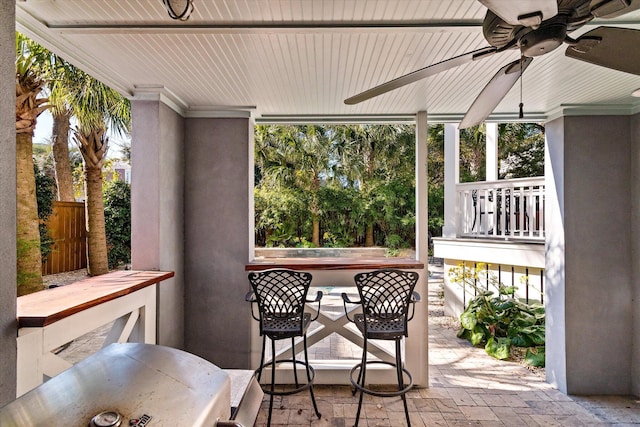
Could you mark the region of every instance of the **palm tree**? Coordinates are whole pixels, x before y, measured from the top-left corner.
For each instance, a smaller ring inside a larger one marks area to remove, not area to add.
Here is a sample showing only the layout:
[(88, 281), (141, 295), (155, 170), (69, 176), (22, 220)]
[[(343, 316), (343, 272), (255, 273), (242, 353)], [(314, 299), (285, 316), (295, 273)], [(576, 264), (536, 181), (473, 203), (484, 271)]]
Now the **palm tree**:
[(329, 152), (331, 143), (323, 127), (314, 125), (296, 126), (277, 125), (273, 126), (259, 127), (256, 133), (256, 162), (260, 176), (262, 186), (275, 188), (280, 187), (298, 188), (306, 192), (310, 197), (309, 210), (312, 221), (312, 243), (320, 247), (320, 209), (319, 194), (323, 178), (329, 167)]
[(17, 251), (18, 295), (24, 295), (42, 289), (42, 265), (35, 185), (32, 139), (38, 116), (47, 108), (48, 99), (39, 97), (45, 82), (33, 69), (35, 58), (30, 51), (23, 35), (17, 34), (16, 39), (16, 173), (17, 185), (16, 189), (17, 199)]
[(69, 102), (78, 121), (78, 127), (73, 130), (75, 142), (78, 146), (82, 155), (85, 183), (86, 207), (87, 247), (88, 274), (92, 276), (108, 273), (108, 264), (102, 184), (102, 167), (108, 148), (107, 128), (121, 134), (128, 132), (130, 123), (130, 102), (112, 89), (84, 73), (79, 73), (78, 78), (79, 84), (69, 98)]
[(46, 88), (49, 94), (50, 108), (53, 119), (52, 134), (51, 138), (58, 200), (63, 201), (75, 201), (72, 175), (69, 157), (69, 142), (70, 120), (73, 114), (67, 99), (74, 86), (78, 83), (77, 76), (82, 73), (77, 68), (32, 40), (22, 36), (30, 52), (36, 59), (34, 65), (37, 71), (46, 81)]
[(479, 125), (466, 129), (460, 131), (460, 182), (469, 182), (484, 181), (486, 178), (486, 127), (483, 123)]
[(56, 81), (50, 88), (50, 98), (52, 106), (51, 112), (53, 117), (52, 134), (51, 139), (56, 181), (59, 201), (75, 201), (69, 151), (69, 143), (70, 121), (72, 116), (72, 112), (68, 105), (64, 100), (65, 94), (60, 92), (65, 88), (61, 81)]
[(341, 171), (347, 175), (351, 181), (357, 185), (364, 200), (365, 246), (375, 246), (373, 230), (378, 216), (373, 201), (373, 193), (379, 182), (399, 174), (400, 170), (408, 168), (412, 171), (414, 166), (411, 162), (405, 162), (406, 151), (406, 144), (399, 144), (398, 140), (402, 134), (407, 132), (406, 127), (395, 125), (372, 125), (339, 126), (335, 128), (337, 149)]

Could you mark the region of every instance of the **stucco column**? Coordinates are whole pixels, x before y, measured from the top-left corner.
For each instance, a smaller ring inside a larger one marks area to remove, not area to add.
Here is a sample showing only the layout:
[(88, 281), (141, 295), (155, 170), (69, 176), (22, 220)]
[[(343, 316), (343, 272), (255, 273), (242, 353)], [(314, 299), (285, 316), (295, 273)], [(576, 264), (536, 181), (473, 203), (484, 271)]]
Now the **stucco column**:
[(0, 77), (3, 81), (0, 85), (0, 227), (2, 234), (0, 241), (0, 408), (16, 398), (16, 339), (17, 335), (16, 316), (16, 153), (15, 116), (15, 0), (0, 0)]
[(460, 144), (458, 123), (446, 123), (444, 130), (444, 224), (442, 230), (442, 236), (445, 238), (455, 238), (457, 233), (457, 218), (458, 218), (456, 198), (456, 187), (459, 182), (459, 154)]
[(486, 129), (486, 181), (494, 181), (498, 180), (498, 123), (485, 123)]
[(546, 179), (545, 213), (546, 243), (545, 299), (546, 311), (546, 379), (566, 394), (631, 394), (632, 365), (640, 362), (632, 360), (633, 312), (633, 291), (631, 246), (631, 149), (630, 116), (567, 116), (548, 123), (546, 129), (545, 173)]
[(635, 396), (640, 396), (640, 303), (640, 261), (640, 112), (631, 118), (631, 139), (632, 147), (631, 151), (632, 167), (632, 173), (631, 186), (632, 198), (631, 214), (632, 236), (631, 262), (633, 269), (633, 279), (632, 277), (634, 301), (633, 308), (634, 309), (633, 316), (634, 322), (633, 326), (632, 341), (633, 348), (632, 357), (632, 387), (631, 394)]
[(223, 368), (250, 368), (251, 338), (250, 334), (252, 322), (249, 305), (244, 300), (246, 292), (250, 289), (245, 266), (252, 256), (249, 250), (250, 236), (254, 231), (252, 218), (250, 178), (254, 172), (249, 163), (251, 157), (253, 128), (248, 112), (229, 112), (229, 117), (219, 117), (224, 113), (219, 112), (215, 118), (187, 118), (185, 125), (185, 292), (185, 342), (187, 350), (204, 358)]
[(132, 265), (133, 269), (175, 271), (175, 277), (162, 282), (158, 287), (157, 332), (157, 343), (178, 348), (184, 348), (184, 219), (183, 215), (184, 193), (184, 119), (160, 100), (160, 94), (136, 94), (132, 103)]

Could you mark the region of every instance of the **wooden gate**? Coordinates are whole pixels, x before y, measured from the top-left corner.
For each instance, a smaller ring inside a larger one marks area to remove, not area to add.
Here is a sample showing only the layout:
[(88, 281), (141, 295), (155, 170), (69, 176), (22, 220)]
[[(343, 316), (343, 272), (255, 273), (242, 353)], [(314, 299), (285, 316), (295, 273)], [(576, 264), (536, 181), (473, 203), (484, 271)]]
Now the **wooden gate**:
[(43, 266), (42, 274), (47, 275), (86, 268), (87, 264), (86, 253), (86, 238), (85, 215), (84, 203), (78, 202), (53, 202), (53, 212), (49, 219), (47, 224), (51, 238), (55, 241), (52, 250)]

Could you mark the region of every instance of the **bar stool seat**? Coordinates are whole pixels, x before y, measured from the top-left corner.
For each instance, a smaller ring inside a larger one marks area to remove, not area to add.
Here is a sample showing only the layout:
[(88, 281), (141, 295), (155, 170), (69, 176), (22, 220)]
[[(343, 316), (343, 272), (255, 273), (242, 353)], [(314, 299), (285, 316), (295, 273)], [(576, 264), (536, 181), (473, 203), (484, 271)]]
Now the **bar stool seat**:
[[(318, 317), (320, 310), (320, 302), (323, 295), (321, 291), (317, 292), (315, 299), (307, 300), (307, 294), (311, 283), (312, 277), (310, 273), (284, 269), (273, 269), (260, 272), (252, 272), (247, 276), (253, 290), (246, 295), (246, 301), (250, 302), (252, 317), (260, 323), (260, 331), (263, 341), (260, 364), (256, 371), (258, 381), (260, 381), (263, 368), (271, 367), (271, 381), (269, 385), (261, 384), (264, 392), (270, 396), (270, 400), (267, 426), (270, 426), (273, 407), (273, 400), (275, 395), (281, 396), (294, 394), (309, 389), (316, 416), (320, 419), (321, 415), (317, 407), (313, 390), (313, 384), (315, 377), (315, 371), (308, 362), (307, 339), (306, 335), (309, 325)], [(285, 363), (293, 364), (293, 370), (295, 386), (292, 390), (275, 391), (275, 373), (277, 365)], [(291, 339), (291, 348), (292, 358), (276, 360), (275, 342), (282, 339)], [(303, 337), (304, 361), (295, 359), (295, 337)], [(317, 303), (317, 312), (313, 319), (310, 313), (304, 312), (305, 303)], [(298, 379), (297, 365), (304, 366), (307, 378), (306, 382), (300, 383)], [(265, 362), (266, 341), (268, 337), (271, 342), (271, 360)], [(258, 316), (254, 311), (254, 306), (258, 307)]]
[[(414, 289), (419, 277), (417, 273), (391, 269), (383, 269), (357, 274), (354, 278), (360, 297), (358, 301), (351, 300), (346, 293), (342, 293), (344, 308), (348, 320), (352, 321), (363, 336), (364, 340), (362, 360), (350, 370), (350, 381), (354, 387), (353, 394), (360, 392), (358, 408), (354, 427), (358, 426), (363, 400), (363, 395), (367, 394), (380, 397), (392, 397), (401, 396), (404, 406), (407, 423), (410, 427), (410, 419), (405, 395), (413, 387), (413, 379), (410, 372), (403, 366), (401, 352), (402, 339), (408, 336), (408, 322), (413, 318), (415, 311), (415, 303), (420, 300), (420, 295)], [(367, 366), (374, 364), (384, 364), (396, 368), (397, 382), (397, 390), (391, 391), (382, 391), (374, 390), (366, 386), (366, 374)], [(367, 359), (368, 339), (385, 340), (395, 340), (395, 362)], [(362, 313), (355, 314), (352, 319), (348, 313), (347, 304), (362, 304)], [(412, 311), (409, 316), (409, 307)], [(408, 382), (404, 379), (406, 375)]]

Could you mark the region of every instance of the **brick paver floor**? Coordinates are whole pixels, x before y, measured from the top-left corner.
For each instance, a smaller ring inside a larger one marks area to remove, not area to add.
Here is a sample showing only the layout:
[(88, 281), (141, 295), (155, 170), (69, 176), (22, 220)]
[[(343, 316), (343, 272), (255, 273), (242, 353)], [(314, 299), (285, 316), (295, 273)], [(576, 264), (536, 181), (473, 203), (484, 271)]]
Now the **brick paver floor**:
[[(455, 329), (448, 327), (436, 319), (441, 313), (441, 299), (439, 295), (442, 288), (441, 271), (436, 267), (430, 282), (429, 359), (430, 387), (411, 390), (407, 395), (412, 426), (603, 426), (614, 425), (619, 426), (640, 425), (640, 400), (630, 397), (578, 397), (565, 395), (552, 387), (539, 375), (516, 363), (499, 361), (488, 356), (483, 349), (473, 347), (467, 342), (457, 338)], [(293, 427), (308, 426), (320, 427), (324, 426), (341, 427), (354, 425), (358, 399), (352, 395), (349, 386), (319, 386), (314, 387), (321, 416), (320, 421), (314, 416), (308, 392), (293, 395), (275, 398), (272, 425)], [(401, 398), (379, 398), (366, 395), (359, 425), (364, 427), (383, 426), (393, 427), (406, 425)], [(255, 426), (265, 426), (268, 410), (268, 397), (266, 395)]]

